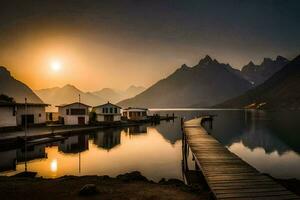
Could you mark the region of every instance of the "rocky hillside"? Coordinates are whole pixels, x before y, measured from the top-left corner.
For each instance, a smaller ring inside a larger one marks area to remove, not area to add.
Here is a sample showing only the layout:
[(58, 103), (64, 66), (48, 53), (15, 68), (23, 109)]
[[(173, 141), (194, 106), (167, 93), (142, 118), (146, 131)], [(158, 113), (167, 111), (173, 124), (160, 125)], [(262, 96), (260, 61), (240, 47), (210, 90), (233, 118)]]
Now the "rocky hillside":
[(27, 98), (27, 101), (31, 103), (43, 103), (41, 99), (25, 84), (20, 81), (16, 80), (6, 68), (2, 66), (0, 66), (0, 94), (3, 94), (13, 98), (16, 102), (21, 103), (25, 102), (25, 98)]
[(300, 109), (300, 55), (286, 65), (269, 79), (262, 84), (248, 91), (244, 94), (240, 96), (227, 101), (221, 104), (217, 105), (217, 107), (248, 108), (276, 109), (289, 109), (296, 110)]
[(256, 65), (251, 61), (241, 69), (241, 73), (243, 77), (249, 81), (255, 86), (259, 85), (266, 81), (268, 79), (274, 74), (285, 66), (289, 61), (289, 60), (281, 56), (276, 56), (278, 57), (274, 60), (273, 60), (269, 58), (264, 58), (263, 62), (259, 65)]

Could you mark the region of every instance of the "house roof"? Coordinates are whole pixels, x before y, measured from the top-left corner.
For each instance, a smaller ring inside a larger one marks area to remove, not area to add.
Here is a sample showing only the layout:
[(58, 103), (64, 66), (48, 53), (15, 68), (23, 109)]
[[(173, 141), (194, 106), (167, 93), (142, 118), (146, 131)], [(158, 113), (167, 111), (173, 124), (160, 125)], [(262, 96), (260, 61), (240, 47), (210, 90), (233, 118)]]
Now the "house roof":
[(96, 108), (100, 107), (104, 107), (108, 105), (109, 105), (120, 108), (120, 109), (122, 108), (118, 106), (109, 102), (107, 102), (107, 103), (93, 107)]
[(65, 107), (70, 106), (75, 104), (79, 104), (84, 106), (87, 107), (92, 107), (86, 104), (84, 104), (80, 102), (73, 102), (75, 103), (65, 104), (58, 105), (55, 107)]
[[(4, 107), (5, 106), (25, 106), (25, 103), (20, 103), (10, 102), (6, 102), (0, 101), (0, 106)], [(50, 105), (51, 104), (39, 103), (27, 103), (28, 106), (45, 106), (45, 107)]]
[(149, 109), (147, 108), (143, 108), (133, 107), (129, 107), (122, 110), (141, 110), (146, 111)]

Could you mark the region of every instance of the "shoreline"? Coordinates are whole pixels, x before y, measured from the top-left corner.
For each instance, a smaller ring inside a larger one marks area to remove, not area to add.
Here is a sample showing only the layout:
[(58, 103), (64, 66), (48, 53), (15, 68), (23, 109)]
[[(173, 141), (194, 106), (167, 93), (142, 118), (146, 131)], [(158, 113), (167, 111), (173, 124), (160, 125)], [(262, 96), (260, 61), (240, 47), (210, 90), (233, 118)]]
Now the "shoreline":
[(22, 177), (14, 177), (0, 176), (0, 193), (1, 199), (82, 199), (83, 197), (87, 199), (108, 199), (112, 200), (117, 199), (162, 199), (171, 200), (188, 199), (192, 200), (201, 199), (209, 199), (209, 191), (205, 189), (202, 185), (194, 186), (187, 186), (181, 180), (175, 179), (171, 179), (167, 180), (163, 179), (157, 183), (147, 179), (137, 171), (119, 175), (114, 178), (107, 176), (65, 176), (53, 179)]
[[(27, 142), (37, 139), (46, 138), (50, 138), (49, 142), (52, 142), (51, 139), (55, 140), (58, 139), (56, 136), (68, 137), (80, 133), (84, 133), (89, 131), (109, 129), (110, 128), (122, 128), (135, 126), (139, 126), (151, 123), (158, 123), (162, 121), (174, 120), (177, 117), (173, 117), (169, 116), (167, 117), (163, 116), (160, 116), (159, 120), (152, 120), (152, 119), (141, 121), (130, 121), (114, 123), (93, 124), (89, 125), (81, 126), (62, 126), (55, 129), (50, 126), (34, 127), (31, 128), (31, 131), (35, 132), (39, 131), (39, 134), (32, 134), (27, 136)], [(0, 132), (0, 140), (1, 150), (4, 150), (23, 145), (25, 141), (25, 136), (21, 135), (11, 136), (2, 136), (6, 134), (12, 135), (15, 133), (19, 133), (24, 132), (23, 130), (16, 132)], [(29, 131), (30, 133), (30, 128)]]
[[(146, 178), (139, 171), (134, 171), (129, 173), (121, 174), (115, 177), (110, 177), (106, 175), (100, 176), (95, 175), (85, 176), (64, 176), (56, 178), (31, 177), (13, 176), (0, 176), (0, 191), (1, 199), (67, 199), (65, 198), (80, 199), (84, 198), (87, 199), (108, 199), (112, 200), (117, 199), (166, 199), (170, 200), (189, 199), (193, 200), (200, 199), (211, 199), (211, 192), (203, 181), (193, 185), (186, 185), (183, 181), (176, 179), (167, 179), (162, 178), (159, 182), (155, 182)], [(274, 178), (274, 180), (278, 182), (291, 191), (300, 196), (300, 180), (294, 179), (278, 179)]]

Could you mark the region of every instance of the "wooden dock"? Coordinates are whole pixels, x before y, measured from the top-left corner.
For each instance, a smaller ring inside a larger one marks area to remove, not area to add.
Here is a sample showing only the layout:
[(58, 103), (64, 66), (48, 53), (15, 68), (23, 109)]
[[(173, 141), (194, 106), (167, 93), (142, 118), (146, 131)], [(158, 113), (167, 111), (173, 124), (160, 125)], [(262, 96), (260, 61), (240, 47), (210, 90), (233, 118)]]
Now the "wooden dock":
[(184, 140), (190, 148), (196, 162), (205, 178), (208, 185), (213, 194), (215, 199), (224, 199), (228, 200), (235, 199), (239, 199), (248, 200), (252, 199), (259, 200), (277, 200), (300, 199), (300, 197), (289, 191), (270, 177), (261, 173), (240, 158), (236, 155), (232, 153), (215, 139), (214, 137), (208, 134), (201, 124), (203, 120), (209, 120), (209, 117), (203, 117), (184, 122), (183, 126)]

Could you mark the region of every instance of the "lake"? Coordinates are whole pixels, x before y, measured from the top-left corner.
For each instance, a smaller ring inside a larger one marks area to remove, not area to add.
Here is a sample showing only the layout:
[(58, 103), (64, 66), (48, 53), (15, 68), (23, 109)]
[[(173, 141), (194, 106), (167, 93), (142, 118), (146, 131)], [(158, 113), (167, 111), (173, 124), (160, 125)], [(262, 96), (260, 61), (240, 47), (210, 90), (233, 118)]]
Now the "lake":
[[(162, 178), (175, 178), (182, 179), (182, 151), (180, 117), (174, 121), (164, 121), (157, 125), (146, 125), (124, 128), (99, 130), (68, 137), (63, 141), (52, 143), (32, 146), (28, 148), (26, 165), (28, 170), (38, 172), (38, 176), (53, 178), (68, 175), (104, 175), (115, 176), (119, 174), (137, 170), (151, 180), (158, 181)], [(163, 110), (152, 110), (153, 113), (157, 113), (162, 115), (175, 113), (175, 115), (186, 119), (190, 119), (203, 114), (215, 114), (212, 130), (207, 127), (209, 132), (231, 151), (249, 163), (260, 171), (278, 178), (300, 178), (300, 143), (299, 122), (300, 112), (276, 112), (233, 110), (177, 109), (171, 110), (165, 109)], [(0, 152), (0, 175), (11, 175), (25, 170), (25, 156), (24, 148)], [(194, 165), (192, 158), (187, 159), (192, 169)]]

